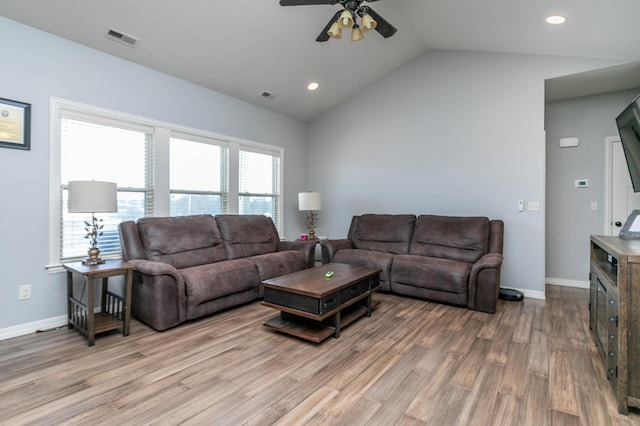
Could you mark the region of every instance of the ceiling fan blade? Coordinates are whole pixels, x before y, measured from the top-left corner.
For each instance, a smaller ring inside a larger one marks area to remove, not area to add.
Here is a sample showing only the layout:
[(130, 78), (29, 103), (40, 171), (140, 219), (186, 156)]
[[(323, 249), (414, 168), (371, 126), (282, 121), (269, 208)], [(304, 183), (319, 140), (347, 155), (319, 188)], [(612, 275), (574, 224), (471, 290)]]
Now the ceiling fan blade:
[(288, 6), (309, 5), (333, 4), (337, 3), (337, 0), (280, 0), (280, 2), (279, 2), (281, 6)]
[(334, 15), (322, 31), (318, 36), (316, 40), (318, 42), (324, 42), (328, 41), (330, 37), (328, 34), (328, 32), (333, 23), (337, 21), (339, 17), (342, 12), (342, 10), (340, 10)]
[(372, 9), (367, 6), (368, 12), (370, 15), (377, 23), (376, 31), (385, 38), (389, 38), (396, 33), (397, 29)]

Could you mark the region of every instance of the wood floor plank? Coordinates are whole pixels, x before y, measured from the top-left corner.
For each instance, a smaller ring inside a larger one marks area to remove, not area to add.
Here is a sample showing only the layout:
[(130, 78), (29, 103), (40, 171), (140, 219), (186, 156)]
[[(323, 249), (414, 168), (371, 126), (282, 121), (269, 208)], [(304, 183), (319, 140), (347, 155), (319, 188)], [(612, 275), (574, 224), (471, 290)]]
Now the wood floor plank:
[(525, 393), (525, 381), (527, 373), (528, 357), (530, 350), (530, 344), (513, 342), (511, 346), (500, 384), (498, 389), (498, 393), (512, 395), (519, 398), (523, 398)]
[(482, 367), (486, 361), (491, 342), (484, 339), (476, 338), (471, 349), (464, 358), (466, 360), (461, 364), (451, 382), (468, 389), (472, 389), (476, 382), (478, 376)]
[(529, 373), (526, 378), (525, 385), (527, 391), (523, 400), (523, 409), (522, 418), (524, 426), (550, 426), (549, 388), (548, 378)]
[(503, 374), (504, 370), (502, 366), (486, 362), (481, 369), (473, 389), (470, 391), (468, 399), (462, 407), (460, 418), (462, 424), (474, 424), (483, 425), (490, 424), (492, 416), (494, 411), (498, 393), (499, 384)]
[(569, 357), (566, 352), (552, 349), (550, 363), (549, 391), (550, 405), (551, 409), (574, 415), (578, 415), (578, 405), (575, 385), (575, 381), (573, 376)]
[(439, 365), (438, 368), (431, 371), (429, 385), (420, 389), (407, 409), (406, 414), (411, 417), (426, 422), (437, 410), (439, 401), (443, 396), (448, 386), (459, 367), (462, 363), (464, 357), (454, 354), (448, 354)]
[(512, 395), (508, 395), (499, 393), (497, 397), (496, 403), (491, 422), (491, 424), (505, 426), (520, 426), (524, 424), (522, 417), (523, 404), (521, 399)]
[(387, 424), (408, 425), (553, 425), (640, 425), (640, 411), (632, 408), (628, 416), (620, 415), (600, 357), (588, 327), (588, 290), (547, 286), (547, 300), (499, 301), (496, 314), (487, 314), (453, 306), (381, 293), (374, 295), (381, 303), (370, 318), (362, 318), (343, 329), (340, 338), (315, 344), (267, 330), (261, 323), (275, 314), (258, 302), (230, 309), (159, 333), (134, 319), (128, 338), (117, 332), (99, 336), (94, 347), (88, 347), (84, 336), (66, 327), (0, 341), (0, 425), (201, 424), (266, 425), (278, 424), (341, 425)]
[(544, 377), (548, 377), (549, 373), (550, 350), (548, 341), (549, 337), (546, 333), (536, 330), (532, 330), (532, 339), (530, 347), (530, 352), (528, 359), (527, 371), (531, 374), (535, 374)]
[(509, 349), (512, 342), (513, 328), (512, 326), (500, 325), (498, 328), (497, 333), (492, 342), (487, 355), (487, 361), (503, 366), (506, 364), (508, 356)]

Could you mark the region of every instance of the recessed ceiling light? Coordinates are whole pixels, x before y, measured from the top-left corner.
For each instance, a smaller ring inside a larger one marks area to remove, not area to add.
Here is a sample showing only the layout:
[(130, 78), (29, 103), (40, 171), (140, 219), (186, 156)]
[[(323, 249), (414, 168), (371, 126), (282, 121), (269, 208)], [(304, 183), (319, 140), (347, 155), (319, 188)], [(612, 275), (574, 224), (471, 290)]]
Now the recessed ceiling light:
[(316, 82), (312, 82), (308, 84), (307, 89), (310, 91), (314, 91), (318, 89), (319, 88), (319, 84)]
[(560, 15), (552, 15), (546, 18), (546, 22), (550, 24), (557, 25), (565, 23), (567, 19), (564, 16)]

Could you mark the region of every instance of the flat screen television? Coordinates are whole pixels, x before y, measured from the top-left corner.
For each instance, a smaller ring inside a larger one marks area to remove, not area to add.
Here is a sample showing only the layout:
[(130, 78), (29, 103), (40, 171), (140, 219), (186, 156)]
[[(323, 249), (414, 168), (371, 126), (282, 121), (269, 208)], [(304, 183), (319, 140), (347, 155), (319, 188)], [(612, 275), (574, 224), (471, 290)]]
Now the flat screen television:
[(616, 119), (618, 129), (625, 156), (633, 187), (634, 192), (640, 192), (640, 96), (638, 96)]

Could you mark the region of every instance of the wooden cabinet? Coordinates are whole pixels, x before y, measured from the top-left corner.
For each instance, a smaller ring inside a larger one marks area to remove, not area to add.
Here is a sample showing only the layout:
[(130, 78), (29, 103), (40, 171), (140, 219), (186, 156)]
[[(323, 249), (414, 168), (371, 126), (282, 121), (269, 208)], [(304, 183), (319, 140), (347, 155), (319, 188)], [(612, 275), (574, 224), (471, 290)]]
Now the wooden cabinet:
[(590, 284), (590, 327), (605, 362), (606, 376), (610, 382), (614, 391), (619, 412), (627, 415), (629, 406), (640, 408), (640, 240), (625, 239), (607, 236), (591, 236)]

